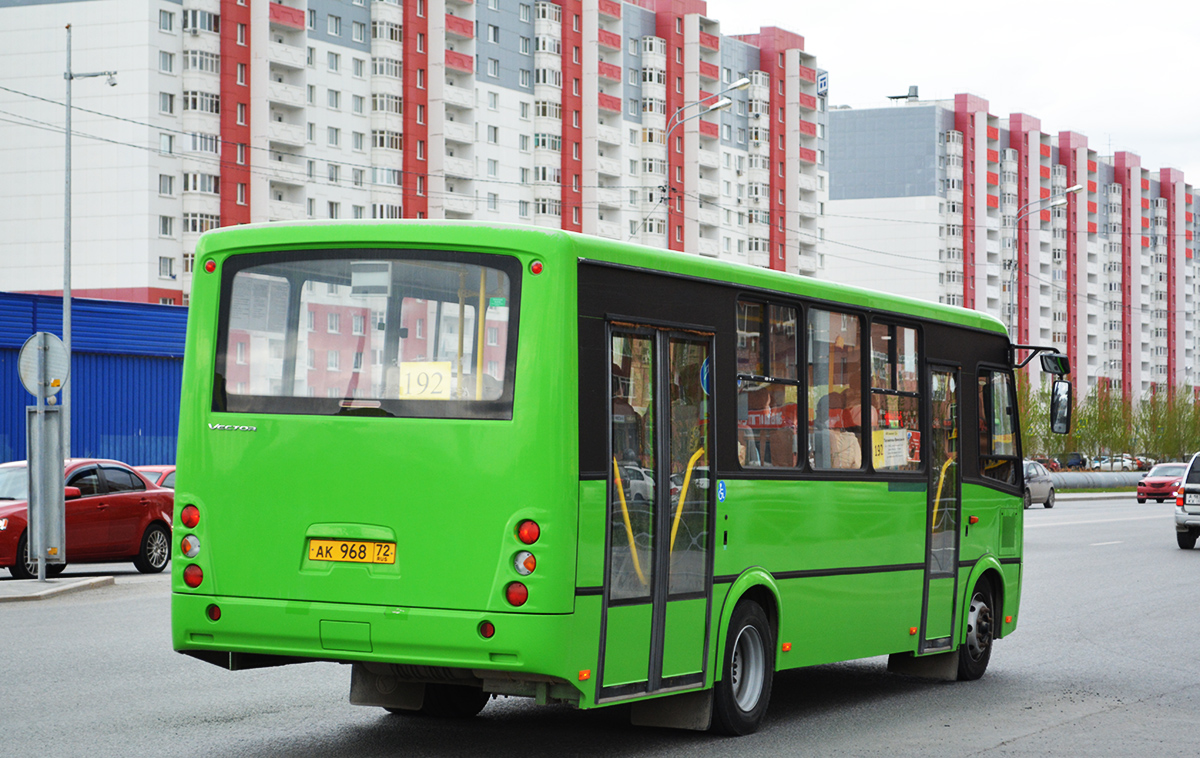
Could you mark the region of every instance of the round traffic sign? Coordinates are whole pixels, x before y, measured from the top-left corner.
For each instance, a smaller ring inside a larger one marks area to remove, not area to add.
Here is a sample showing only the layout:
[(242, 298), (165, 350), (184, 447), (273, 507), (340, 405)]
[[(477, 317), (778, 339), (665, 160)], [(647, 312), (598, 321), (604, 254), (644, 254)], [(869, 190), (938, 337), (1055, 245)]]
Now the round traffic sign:
[(68, 354), (64, 344), (56, 335), (46, 332), (39, 332), (29, 337), (19, 352), (18, 361), (19, 377), (26, 390), (36, 396), (46, 399), (57, 394), (69, 377), (70, 363)]

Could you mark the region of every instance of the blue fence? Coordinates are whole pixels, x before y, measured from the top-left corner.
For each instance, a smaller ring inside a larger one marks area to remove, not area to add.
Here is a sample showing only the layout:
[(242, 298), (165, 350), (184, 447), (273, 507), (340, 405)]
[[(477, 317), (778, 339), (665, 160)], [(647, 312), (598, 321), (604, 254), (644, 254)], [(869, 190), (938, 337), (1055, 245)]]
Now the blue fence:
[[(175, 457), (187, 308), (97, 300), (72, 299), (73, 352), (70, 381), (72, 394), (72, 452), (73, 456), (113, 458), (134, 465), (174, 463)], [(0, 292), (0, 462), (26, 458), (25, 408), (37, 401), (22, 387), (18, 374), (18, 352), (28, 337), (39, 330), (62, 336), (62, 298)]]

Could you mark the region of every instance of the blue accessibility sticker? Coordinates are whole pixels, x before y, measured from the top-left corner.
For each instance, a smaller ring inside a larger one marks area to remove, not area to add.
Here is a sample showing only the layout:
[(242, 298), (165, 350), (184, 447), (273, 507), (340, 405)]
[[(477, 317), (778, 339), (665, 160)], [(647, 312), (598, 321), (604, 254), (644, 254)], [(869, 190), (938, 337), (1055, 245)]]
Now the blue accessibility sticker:
[(726, 498), (726, 485), (724, 481), (719, 481), (717, 489), (717, 500), (720, 502), (724, 502)]

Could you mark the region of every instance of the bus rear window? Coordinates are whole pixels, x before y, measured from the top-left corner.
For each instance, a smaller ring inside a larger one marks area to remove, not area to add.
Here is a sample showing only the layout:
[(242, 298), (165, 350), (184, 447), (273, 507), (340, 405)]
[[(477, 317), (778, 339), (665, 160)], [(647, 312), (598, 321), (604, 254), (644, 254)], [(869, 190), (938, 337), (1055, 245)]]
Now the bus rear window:
[(463, 418), (511, 418), (516, 342), (517, 288), (521, 266), (515, 258), (434, 251), (338, 250), (249, 255), (232, 258), (225, 264), (213, 405), (214, 411)]

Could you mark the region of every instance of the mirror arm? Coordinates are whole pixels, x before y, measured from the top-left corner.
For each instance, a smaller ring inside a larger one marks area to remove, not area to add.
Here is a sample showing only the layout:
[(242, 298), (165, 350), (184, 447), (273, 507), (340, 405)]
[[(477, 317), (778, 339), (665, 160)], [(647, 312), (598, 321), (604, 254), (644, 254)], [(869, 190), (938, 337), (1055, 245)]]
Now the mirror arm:
[[(1010, 344), (1010, 361), (1017, 370), (1023, 368), (1027, 365), (1038, 355), (1045, 352), (1057, 352), (1056, 348), (1052, 346), (1038, 346), (1032, 345)], [(1016, 363), (1018, 350), (1026, 350), (1031, 351), (1020, 363)]]

